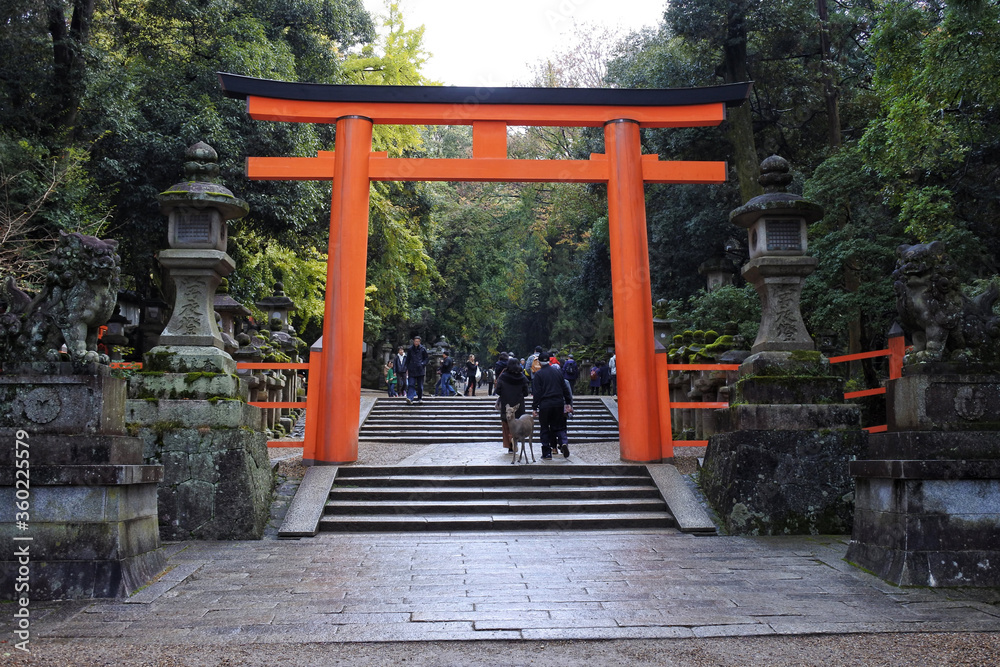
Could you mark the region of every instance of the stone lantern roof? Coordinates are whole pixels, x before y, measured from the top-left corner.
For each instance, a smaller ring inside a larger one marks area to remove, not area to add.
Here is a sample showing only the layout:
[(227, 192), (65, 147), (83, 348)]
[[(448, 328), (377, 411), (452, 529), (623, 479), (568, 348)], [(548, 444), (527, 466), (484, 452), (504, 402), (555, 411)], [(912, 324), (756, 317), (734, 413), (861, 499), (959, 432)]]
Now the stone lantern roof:
[(249, 212), (249, 205), (244, 201), (236, 197), (229, 189), (217, 182), (219, 171), (217, 152), (210, 145), (199, 141), (188, 148), (185, 153), (186, 161), (184, 165), (186, 180), (172, 186), (157, 196), (163, 215), (169, 215), (172, 210), (178, 207), (206, 208), (210, 207), (219, 210), (223, 221), (242, 218)]
[(274, 284), (274, 292), (272, 296), (262, 298), (254, 304), (262, 310), (270, 312), (279, 311), (284, 311), (286, 312), (298, 309), (293, 300), (286, 296), (283, 287), (283, 282), (279, 281)]
[(744, 228), (750, 228), (761, 216), (784, 216), (804, 218), (807, 225), (820, 220), (823, 216), (823, 210), (820, 205), (810, 202), (798, 195), (787, 192), (787, 187), (794, 178), (789, 172), (790, 165), (786, 159), (776, 155), (772, 155), (764, 160), (760, 166), (761, 174), (757, 182), (765, 189), (764, 194), (755, 197), (742, 206), (733, 210), (730, 214), (730, 222)]
[(241, 303), (232, 298), (228, 292), (228, 281), (224, 278), (218, 287), (214, 296), (213, 309), (221, 314), (231, 314), (233, 318), (242, 317), (248, 317), (252, 315), (251, 311)]

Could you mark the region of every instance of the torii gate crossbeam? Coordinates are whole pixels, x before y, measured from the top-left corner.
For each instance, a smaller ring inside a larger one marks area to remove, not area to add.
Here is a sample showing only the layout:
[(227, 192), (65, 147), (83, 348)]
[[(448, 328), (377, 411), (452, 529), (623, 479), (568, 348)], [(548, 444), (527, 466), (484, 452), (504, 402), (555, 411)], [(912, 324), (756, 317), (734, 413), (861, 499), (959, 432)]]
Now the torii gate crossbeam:
[[(740, 104), (749, 96), (750, 83), (705, 88), (654, 90), (360, 86), (278, 82), (219, 73), (225, 95), (245, 99), (253, 119), (291, 122), (336, 123), (335, 150), (310, 158), (248, 158), (247, 177), (257, 180), (332, 180), (333, 187), (321, 369), (311, 369), (310, 391), (319, 391), (318, 414), (307, 416), (316, 442), (307, 442), (303, 460), (308, 464), (331, 465), (356, 461), (357, 453), (370, 181), (477, 181), (602, 182), (608, 185), (610, 245), (617, 353), (621, 458), (628, 461), (651, 462), (674, 458), (669, 438), (660, 438), (670, 430), (669, 413), (658, 408), (658, 395), (669, 390), (655, 371), (651, 295), (644, 195), (644, 183), (714, 183), (726, 180), (724, 162), (660, 162), (657, 155), (641, 155), (640, 128), (714, 126), (724, 121), (726, 107)], [(473, 157), (466, 159), (393, 158), (371, 151), (372, 124), (473, 125)], [(605, 154), (592, 154), (589, 160), (508, 160), (506, 129), (510, 125), (604, 127)]]

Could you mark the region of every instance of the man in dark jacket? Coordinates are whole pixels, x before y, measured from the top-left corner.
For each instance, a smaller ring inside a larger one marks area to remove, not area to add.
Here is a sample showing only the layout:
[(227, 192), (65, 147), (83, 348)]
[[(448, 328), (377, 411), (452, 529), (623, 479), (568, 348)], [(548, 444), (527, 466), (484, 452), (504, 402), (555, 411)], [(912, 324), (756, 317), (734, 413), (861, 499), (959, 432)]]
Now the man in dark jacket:
[(533, 415), (539, 419), (540, 439), (542, 446), (542, 460), (552, 460), (552, 446), (557, 445), (565, 458), (569, 457), (568, 439), (566, 427), (566, 414), (572, 411), (572, 395), (568, 389), (561, 370), (549, 364), (548, 357), (555, 357), (555, 353), (540, 357), (541, 366), (532, 379), (532, 390), (533, 400), (532, 405)]
[(407, 403), (413, 403), (416, 397), (416, 404), (422, 404), (422, 392), (429, 356), (426, 348), (421, 345), (421, 339), (418, 335), (413, 338), (413, 345), (408, 349), (406, 364), (408, 378), (407, 383)]

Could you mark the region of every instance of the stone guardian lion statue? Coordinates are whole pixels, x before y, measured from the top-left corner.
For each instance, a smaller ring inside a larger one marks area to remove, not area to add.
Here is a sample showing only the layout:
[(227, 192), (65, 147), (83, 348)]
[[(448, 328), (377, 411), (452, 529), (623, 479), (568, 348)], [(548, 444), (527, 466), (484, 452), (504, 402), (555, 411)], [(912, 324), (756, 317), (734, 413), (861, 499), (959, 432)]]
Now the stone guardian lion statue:
[(943, 242), (935, 241), (927, 244), (902, 245), (897, 248), (898, 259), (893, 278), (900, 324), (911, 337), (914, 349), (906, 355), (905, 364), (942, 361), (959, 363), (986, 362), (992, 363), (998, 361), (997, 340), (1000, 335), (1000, 319), (991, 311), (1000, 292), (995, 284), (974, 299), (965, 296), (956, 277), (956, 268), (951, 262)]
[[(97, 352), (98, 329), (108, 322), (115, 309), (120, 281), (119, 257), (116, 253), (118, 242), (75, 233), (61, 233), (57, 248), (49, 261), (45, 287), (34, 297), (19, 289), (11, 276), (0, 285), (0, 362), (5, 366), (18, 363), (71, 361), (76, 365), (108, 362), (107, 357)], [(61, 352), (64, 343), (68, 359)]]

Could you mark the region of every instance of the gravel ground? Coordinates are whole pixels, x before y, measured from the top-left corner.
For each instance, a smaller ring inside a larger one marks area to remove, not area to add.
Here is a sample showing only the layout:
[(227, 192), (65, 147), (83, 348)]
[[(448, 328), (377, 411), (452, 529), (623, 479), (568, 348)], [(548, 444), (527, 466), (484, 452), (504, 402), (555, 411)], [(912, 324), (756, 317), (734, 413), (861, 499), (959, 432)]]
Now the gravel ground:
[(326, 665), (448, 667), (488, 665), (554, 667), (573, 665), (700, 666), (774, 667), (787, 665), (836, 667), (966, 665), (981, 667), (1000, 665), (1000, 633), (902, 634), (794, 636), (711, 639), (530, 642), (521, 641), (367, 643), (347, 644), (263, 644), (231, 646), (209, 645), (129, 645), (113, 639), (33, 640), (31, 657), (0, 643), (0, 666), (57, 665), (69, 667), (142, 667), (273, 666), (306, 667)]

